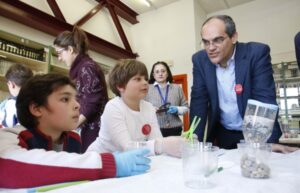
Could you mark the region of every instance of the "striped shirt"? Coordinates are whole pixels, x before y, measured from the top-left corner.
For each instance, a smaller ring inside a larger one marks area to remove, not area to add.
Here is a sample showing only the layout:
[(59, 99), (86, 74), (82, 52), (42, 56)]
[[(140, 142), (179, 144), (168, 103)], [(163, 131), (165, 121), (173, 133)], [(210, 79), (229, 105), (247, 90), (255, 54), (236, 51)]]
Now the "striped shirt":
[[(182, 90), (180, 86), (176, 84), (172, 84), (168, 83), (169, 87), (168, 96), (167, 95), (167, 100), (171, 105), (172, 106), (176, 106), (178, 109), (178, 114), (169, 114), (166, 112), (157, 113), (158, 123), (159, 121), (160, 128), (171, 128), (180, 127), (182, 126), (182, 122), (179, 116), (177, 115), (182, 115), (188, 112), (188, 104), (186, 100)], [(155, 82), (154, 84), (149, 85), (149, 90), (147, 95), (145, 98), (145, 100), (151, 103), (152, 103), (155, 108), (158, 108), (164, 104), (164, 100), (162, 99), (160, 95), (157, 87), (161, 85)], [(163, 87), (160, 87), (160, 89), (163, 97), (164, 99), (166, 94), (167, 88), (167, 86)]]

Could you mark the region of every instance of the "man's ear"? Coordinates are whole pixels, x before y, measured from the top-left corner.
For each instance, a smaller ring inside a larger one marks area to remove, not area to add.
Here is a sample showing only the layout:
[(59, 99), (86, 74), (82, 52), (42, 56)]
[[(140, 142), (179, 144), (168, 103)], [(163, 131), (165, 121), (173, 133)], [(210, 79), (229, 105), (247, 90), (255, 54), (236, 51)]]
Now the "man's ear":
[(36, 117), (40, 117), (42, 115), (41, 108), (41, 107), (34, 103), (31, 103), (29, 106), (29, 110), (32, 115)]
[(237, 44), (236, 43), (238, 39), (238, 34), (239, 33), (235, 32), (232, 37), (231, 39), (233, 44)]

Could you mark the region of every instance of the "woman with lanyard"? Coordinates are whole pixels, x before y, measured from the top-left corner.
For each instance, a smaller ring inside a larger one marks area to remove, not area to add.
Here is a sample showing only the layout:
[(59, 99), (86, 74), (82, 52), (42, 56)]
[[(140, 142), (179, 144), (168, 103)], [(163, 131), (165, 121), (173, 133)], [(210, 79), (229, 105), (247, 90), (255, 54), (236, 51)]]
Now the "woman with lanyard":
[(157, 116), (162, 134), (164, 137), (171, 136), (177, 136), (181, 135), (182, 129), (182, 122), (179, 116), (185, 114), (188, 110), (188, 104), (181, 88), (179, 85), (173, 84), (172, 74), (167, 64), (164, 62), (159, 61), (154, 64), (151, 71), (150, 75), (149, 86), (149, 90), (145, 100), (151, 103), (156, 107), (157, 111)]

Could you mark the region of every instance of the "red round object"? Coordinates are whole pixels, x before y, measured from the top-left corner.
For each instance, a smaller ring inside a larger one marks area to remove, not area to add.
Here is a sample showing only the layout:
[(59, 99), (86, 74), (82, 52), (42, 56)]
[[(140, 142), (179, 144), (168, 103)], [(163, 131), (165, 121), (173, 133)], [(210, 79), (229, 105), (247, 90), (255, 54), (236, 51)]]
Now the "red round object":
[(142, 133), (145, 135), (149, 135), (151, 131), (151, 126), (149, 124), (145, 124), (142, 128)]
[(243, 92), (243, 88), (241, 84), (236, 84), (235, 87), (235, 91), (237, 94), (241, 94)]

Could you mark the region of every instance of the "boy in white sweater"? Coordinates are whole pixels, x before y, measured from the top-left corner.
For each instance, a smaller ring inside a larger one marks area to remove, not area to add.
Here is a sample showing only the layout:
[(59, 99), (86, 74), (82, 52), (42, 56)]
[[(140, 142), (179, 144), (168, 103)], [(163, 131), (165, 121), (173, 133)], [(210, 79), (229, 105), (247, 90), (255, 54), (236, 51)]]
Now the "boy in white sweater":
[(169, 137), (163, 138), (159, 127), (155, 112), (155, 109), (152, 104), (143, 100), (148, 91), (148, 74), (146, 66), (142, 63), (136, 60), (130, 59), (125, 59), (118, 62), (112, 70), (109, 76), (109, 84), (113, 93), (117, 95), (114, 99), (110, 100), (106, 105), (105, 109), (101, 118), (101, 127), (98, 138), (92, 143), (88, 149), (88, 151), (106, 152), (125, 151), (130, 142), (135, 141), (145, 141), (150, 152), (150, 155), (155, 155), (165, 153), (172, 156), (179, 157), (181, 156), (181, 147), (183, 139), (179, 137)]

